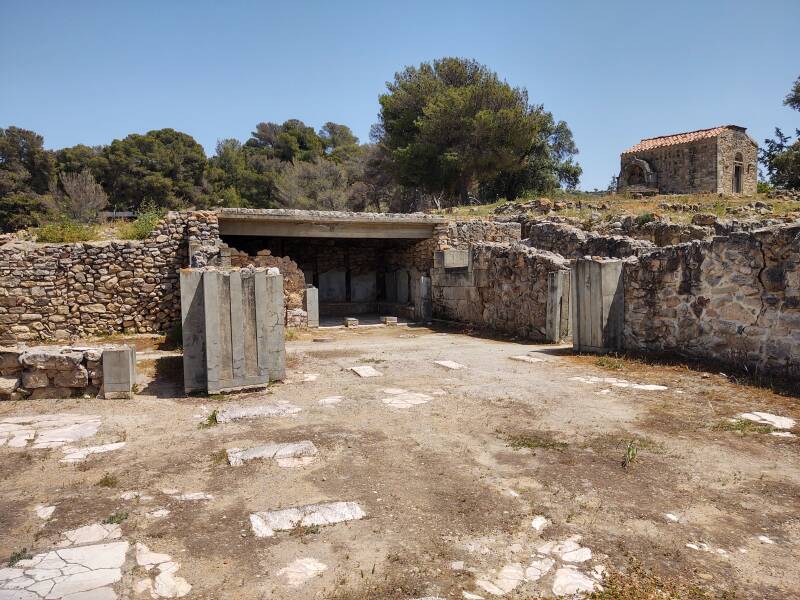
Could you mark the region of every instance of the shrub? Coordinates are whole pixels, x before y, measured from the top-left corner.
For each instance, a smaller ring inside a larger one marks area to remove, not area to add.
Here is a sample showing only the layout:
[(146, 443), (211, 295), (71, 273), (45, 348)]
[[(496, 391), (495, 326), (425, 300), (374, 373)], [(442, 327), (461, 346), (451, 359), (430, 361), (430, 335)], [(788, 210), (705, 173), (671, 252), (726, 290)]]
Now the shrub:
[(165, 215), (165, 210), (152, 204), (148, 204), (142, 206), (138, 215), (134, 221), (124, 224), (120, 227), (119, 234), (122, 239), (138, 240), (147, 238)]
[(37, 241), (43, 243), (70, 243), (88, 241), (94, 240), (98, 238), (98, 232), (96, 226), (79, 223), (67, 218), (62, 218), (60, 220), (48, 223), (32, 230), (36, 236)]
[(648, 223), (656, 220), (654, 215), (648, 212), (640, 215), (636, 217), (635, 222), (638, 227), (640, 227)]

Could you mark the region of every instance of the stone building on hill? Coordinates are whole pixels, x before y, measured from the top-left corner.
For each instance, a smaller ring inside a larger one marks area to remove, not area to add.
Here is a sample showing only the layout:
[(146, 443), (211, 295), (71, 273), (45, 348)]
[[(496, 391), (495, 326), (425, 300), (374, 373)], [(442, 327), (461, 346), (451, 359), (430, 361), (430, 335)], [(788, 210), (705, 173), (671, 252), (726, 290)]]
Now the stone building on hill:
[(727, 125), (714, 128), (644, 139), (621, 154), (621, 167), (618, 182), (618, 191), (651, 194), (721, 193), (727, 195), (752, 195), (756, 194), (757, 174), (757, 144), (746, 132), (746, 128), (733, 125)]

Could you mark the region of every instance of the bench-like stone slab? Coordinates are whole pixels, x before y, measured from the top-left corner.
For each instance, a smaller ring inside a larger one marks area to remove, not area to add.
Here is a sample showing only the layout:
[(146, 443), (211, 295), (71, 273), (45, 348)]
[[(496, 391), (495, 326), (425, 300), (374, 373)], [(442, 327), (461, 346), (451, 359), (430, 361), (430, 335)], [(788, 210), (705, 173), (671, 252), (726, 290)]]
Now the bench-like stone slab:
[(280, 402), (276, 404), (251, 406), (241, 406), (228, 408), (219, 412), (217, 416), (217, 422), (222, 423), (226, 423), (237, 420), (261, 417), (279, 417), (286, 416), (298, 413), (303, 409), (288, 402)]
[(291, 443), (272, 443), (248, 449), (231, 448), (227, 450), (228, 463), (232, 466), (240, 466), (247, 462), (254, 460), (276, 460), (280, 466), (293, 466), (297, 464), (291, 459), (308, 458), (314, 458), (318, 453), (316, 446), (308, 440)]
[(356, 502), (332, 502), (321, 504), (315, 504), (272, 511), (254, 513), (250, 515), (251, 526), (255, 537), (273, 537), (277, 531), (287, 531), (301, 526), (305, 527), (329, 525), (347, 521), (362, 519), (367, 515)]

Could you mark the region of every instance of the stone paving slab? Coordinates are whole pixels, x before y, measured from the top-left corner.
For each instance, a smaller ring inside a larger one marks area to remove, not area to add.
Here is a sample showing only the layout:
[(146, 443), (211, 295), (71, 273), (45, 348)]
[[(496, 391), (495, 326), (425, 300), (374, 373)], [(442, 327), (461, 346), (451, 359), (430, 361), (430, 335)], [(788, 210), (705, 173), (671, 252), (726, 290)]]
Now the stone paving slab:
[(244, 450), (237, 448), (231, 448), (226, 451), (229, 464), (232, 466), (240, 466), (249, 461), (263, 459), (271, 459), (276, 460), (280, 463), (282, 459), (289, 459), (314, 457), (319, 453), (316, 447), (311, 441), (305, 440), (300, 442), (288, 443), (272, 443)]
[(362, 366), (356, 366), (350, 367), (350, 370), (358, 375), (363, 378), (375, 377), (379, 377), (383, 375), (373, 367), (368, 365)]
[(301, 408), (286, 401), (273, 404), (264, 405), (231, 407), (220, 411), (217, 416), (218, 423), (226, 423), (237, 420), (261, 417), (279, 417), (291, 415), (301, 412)]
[(331, 503), (315, 504), (272, 511), (254, 513), (250, 515), (251, 526), (255, 537), (273, 537), (277, 531), (287, 531), (299, 526), (316, 526), (329, 525), (352, 520), (358, 520), (363, 518), (367, 515), (356, 502), (332, 502)]

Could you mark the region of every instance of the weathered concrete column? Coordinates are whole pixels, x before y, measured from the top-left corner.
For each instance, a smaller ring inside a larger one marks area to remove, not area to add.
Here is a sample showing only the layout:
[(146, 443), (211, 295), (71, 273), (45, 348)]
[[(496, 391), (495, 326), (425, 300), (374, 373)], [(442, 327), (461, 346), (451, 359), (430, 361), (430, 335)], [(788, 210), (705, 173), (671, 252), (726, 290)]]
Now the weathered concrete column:
[(202, 281), (204, 271), (197, 269), (181, 269), (180, 274), (181, 306), (181, 316), (183, 355), (184, 388), (187, 393), (206, 389), (207, 383), (205, 353), (205, 320)]
[(319, 298), (318, 289), (308, 284), (305, 289), (304, 298), (304, 307), (303, 307), (307, 314), (307, 323), (308, 327), (313, 328), (319, 327)]
[(204, 390), (213, 393), (261, 385), (285, 377), (283, 278), (277, 269), (250, 268), (242, 269), (184, 269), (181, 273), (181, 293), (184, 355), (184, 381), (186, 391)]
[(417, 296), (414, 305), (414, 313), (415, 319), (421, 322), (426, 322), (432, 320), (432, 288), (431, 277), (424, 276), (420, 276)]
[(582, 258), (576, 260), (572, 273), (573, 346), (575, 351), (601, 353), (619, 351), (623, 348), (624, 305), (623, 280), (623, 261), (618, 259), (596, 258), (598, 259)]
[(103, 379), (103, 396), (107, 399), (127, 399), (133, 396), (136, 383), (136, 354), (135, 347), (129, 346), (114, 348), (107, 348), (103, 350), (102, 357)]
[(569, 335), (570, 276), (569, 271), (554, 271), (548, 273), (548, 289), (546, 311), (546, 338), (548, 342), (558, 343)]

